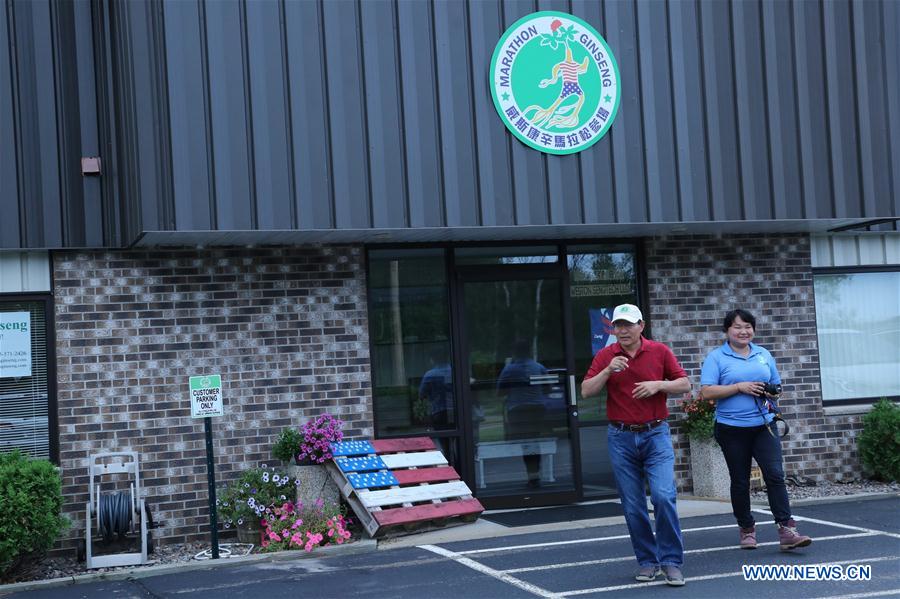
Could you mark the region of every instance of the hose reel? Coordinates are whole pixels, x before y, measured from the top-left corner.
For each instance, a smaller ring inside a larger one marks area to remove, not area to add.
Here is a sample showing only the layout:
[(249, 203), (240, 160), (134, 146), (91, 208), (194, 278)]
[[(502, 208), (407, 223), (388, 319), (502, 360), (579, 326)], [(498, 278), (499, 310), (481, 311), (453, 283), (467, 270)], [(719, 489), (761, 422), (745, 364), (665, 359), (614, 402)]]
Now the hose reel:
[(132, 524), (132, 517), (133, 509), (130, 493), (123, 492), (115, 493), (102, 493), (98, 495), (97, 521), (100, 533), (106, 543), (111, 543), (117, 536), (120, 540), (125, 538), (126, 534), (133, 531)]
[[(136, 452), (97, 453), (89, 456), (89, 500), (85, 507), (86, 515), (85, 540), (78, 548), (79, 559), (83, 554), (88, 569), (115, 566), (146, 564), (148, 560), (147, 555), (154, 550), (150, 530), (154, 525), (141, 493), (138, 456)], [(119, 486), (123, 483), (115, 475), (128, 475), (128, 491), (101, 491), (101, 484), (105, 482)], [(116, 552), (96, 556), (94, 549), (99, 542)], [(135, 540), (139, 551), (135, 550)]]

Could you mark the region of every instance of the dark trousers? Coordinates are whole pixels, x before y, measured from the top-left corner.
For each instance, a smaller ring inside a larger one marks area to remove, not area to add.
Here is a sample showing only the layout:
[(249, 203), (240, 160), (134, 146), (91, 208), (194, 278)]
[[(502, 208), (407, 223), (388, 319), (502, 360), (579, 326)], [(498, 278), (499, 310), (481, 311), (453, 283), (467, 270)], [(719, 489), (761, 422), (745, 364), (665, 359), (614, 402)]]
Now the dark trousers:
[[(515, 440), (541, 438), (549, 436), (545, 419), (545, 406), (527, 404), (514, 407), (508, 410), (506, 420), (506, 440)], [(532, 455), (522, 455), (529, 481), (537, 481), (540, 477), (541, 455), (536, 454)]]
[(723, 452), (730, 473), (730, 496), (734, 515), (740, 527), (749, 528), (756, 524), (750, 509), (750, 479), (751, 457), (755, 459), (761, 470), (766, 486), (770, 509), (777, 523), (784, 523), (791, 519), (790, 507), (785, 482), (781, 443), (779, 438), (770, 433), (767, 426), (737, 427), (716, 422), (714, 435)]

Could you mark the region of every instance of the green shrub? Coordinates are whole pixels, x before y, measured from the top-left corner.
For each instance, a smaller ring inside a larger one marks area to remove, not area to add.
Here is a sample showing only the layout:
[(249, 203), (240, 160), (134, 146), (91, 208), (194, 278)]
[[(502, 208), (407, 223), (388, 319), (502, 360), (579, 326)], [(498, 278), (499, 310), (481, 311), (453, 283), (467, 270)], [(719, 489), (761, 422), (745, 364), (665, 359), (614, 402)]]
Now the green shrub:
[(16, 452), (0, 454), (0, 579), (6, 578), (30, 558), (41, 554), (51, 547), (68, 524), (68, 520), (61, 514), (62, 501), (61, 478), (55, 466), (46, 460), (33, 459)]
[(877, 479), (887, 481), (900, 481), (900, 407), (887, 399), (883, 399), (876, 403), (873, 409), (862, 418), (864, 427), (858, 438), (858, 445), (862, 463), (866, 469)]
[(281, 432), (276, 442), (273, 446), (273, 454), (275, 458), (287, 463), (295, 463), (298, 454), (300, 450), (300, 445), (303, 439), (300, 431), (294, 428), (284, 428)]

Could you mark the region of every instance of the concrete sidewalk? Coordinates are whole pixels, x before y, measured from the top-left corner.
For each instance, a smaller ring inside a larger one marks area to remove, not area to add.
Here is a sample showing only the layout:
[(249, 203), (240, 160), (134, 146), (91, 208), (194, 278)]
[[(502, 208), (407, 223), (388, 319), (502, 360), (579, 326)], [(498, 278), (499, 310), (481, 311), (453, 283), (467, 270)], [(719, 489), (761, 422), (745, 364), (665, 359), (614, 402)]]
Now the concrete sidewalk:
[[(322, 547), (311, 553), (300, 551), (289, 551), (267, 554), (257, 554), (234, 558), (128, 568), (107, 572), (96, 572), (65, 578), (0, 585), (0, 596), (16, 592), (94, 583), (102, 581), (120, 581), (171, 576), (192, 571), (201, 571), (268, 563), (274, 568), (286, 567), (289, 562), (311, 560), (310, 565), (320, 564), (323, 558), (338, 558), (345, 555), (374, 553), (381, 549), (399, 549), (425, 545), (437, 545), (462, 541), (472, 541), (489, 538), (526, 535), (537, 533), (556, 533), (563, 531), (624, 524), (624, 516), (565, 521), (527, 526), (507, 527), (482, 518), (474, 523), (393, 538), (377, 540), (363, 539), (347, 545)], [(732, 515), (730, 501), (680, 496), (677, 505), (680, 518)], [(795, 502), (799, 505), (806, 504), (853, 502), (898, 496), (894, 493), (884, 494), (862, 494)], [(534, 511), (561, 507), (553, 506), (546, 508), (530, 508)], [(491, 513), (515, 510), (500, 510), (484, 514), (489, 517)], [(602, 502), (618, 502), (614, 499)], [(586, 502), (582, 505), (601, 502)], [(760, 503), (757, 507), (768, 507)]]
[[(624, 516), (618, 516), (541, 524), (530, 526), (507, 527), (487, 520), (490, 514), (513, 510), (486, 511), (475, 523), (438, 530), (379, 540), (378, 545), (379, 549), (413, 546), (427, 544), (431, 545), (459, 541), (565, 530), (578, 529), (609, 525), (624, 524)], [(680, 496), (677, 502), (679, 518), (718, 514), (732, 514), (731, 503), (727, 500), (722, 500)], [(593, 502), (587, 502), (574, 505), (586, 505), (594, 503), (619, 503), (618, 498)], [(534, 511), (551, 508), (530, 508)], [(648, 509), (653, 510), (648, 499)], [(550, 506), (555, 509), (560, 506)]]
[[(443, 529), (378, 540), (364, 539), (345, 545), (333, 545), (322, 547), (311, 553), (292, 551), (253, 555), (216, 560), (192, 561), (185, 563), (154, 565), (120, 569), (112, 571), (88, 573), (72, 577), (0, 585), (0, 596), (18, 592), (105, 580), (110, 581), (136, 579), (196, 570), (205, 570), (264, 562), (275, 562), (306, 559), (318, 559), (338, 555), (373, 552), (380, 549), (390, 549), (498, 537), (523, 535), (531, 533), (578, 529), (624, 523), (624, 516), (609, 517), (542, 524), (531, 526), (507, 527), (481, 518), (474, 523), (449, 527)], [(679, 517), (727, 513), (731, 511), (730, 504), (726, 501), (678, 497)], [(530, 508), (534, 510), (557, 508), (561, 506), (551, 506), (547, 508)], [(619, 502), (616, 498), (601, 502)], [(580, 505), (600, 502), (586, 502)], [(513, 510), (499, 510), (493, 513)]]

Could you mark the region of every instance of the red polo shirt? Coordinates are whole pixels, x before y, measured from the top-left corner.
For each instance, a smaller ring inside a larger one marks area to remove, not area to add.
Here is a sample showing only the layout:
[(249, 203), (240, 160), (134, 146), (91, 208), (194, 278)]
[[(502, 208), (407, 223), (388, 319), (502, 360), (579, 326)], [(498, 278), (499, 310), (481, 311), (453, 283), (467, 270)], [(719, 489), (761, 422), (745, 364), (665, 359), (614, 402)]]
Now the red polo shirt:
[(617, 342), (600, 350), (595, 356), (585, 378), (590, 379), (606, 368), (615, 356), (620, 355), (628, 358), (628, 368), (618, 373), (612, 373), (607, 382), (607, 414), (609, 420), (623, 422), (627, 424), (640, 424), (667, 418), (666, 393), (661, 392), (648, 398), (638, 400), (633, 397), (633, 389), (636, 383), (648, 381), (674, 380), (688, 376), (670, 349), (663, 344), (641, 337), (641, 345), (634, 357), (629, 356)]

